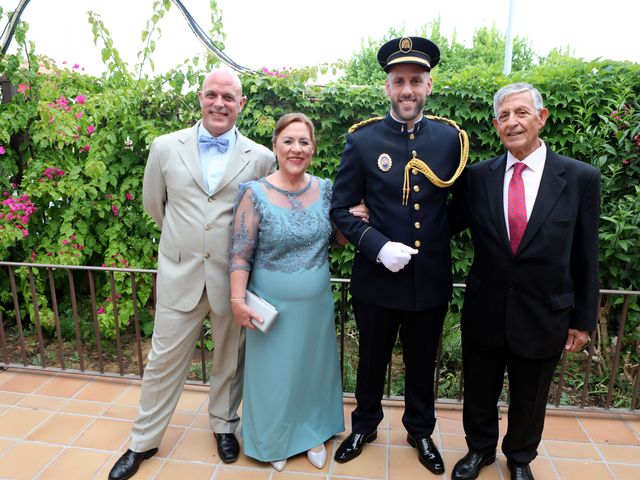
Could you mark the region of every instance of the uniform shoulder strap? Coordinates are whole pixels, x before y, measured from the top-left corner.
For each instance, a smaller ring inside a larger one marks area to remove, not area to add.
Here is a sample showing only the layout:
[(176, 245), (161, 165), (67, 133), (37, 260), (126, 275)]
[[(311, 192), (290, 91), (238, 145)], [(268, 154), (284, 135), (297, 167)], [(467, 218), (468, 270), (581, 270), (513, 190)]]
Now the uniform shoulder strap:
[(377, 117), (373, 117), (360, 122), (353, 125), (349, 128), (348, 133), (352, 133), (361, 128), (372, 123), (373, 123), (381, 120), (385, 118), (381, 116)]

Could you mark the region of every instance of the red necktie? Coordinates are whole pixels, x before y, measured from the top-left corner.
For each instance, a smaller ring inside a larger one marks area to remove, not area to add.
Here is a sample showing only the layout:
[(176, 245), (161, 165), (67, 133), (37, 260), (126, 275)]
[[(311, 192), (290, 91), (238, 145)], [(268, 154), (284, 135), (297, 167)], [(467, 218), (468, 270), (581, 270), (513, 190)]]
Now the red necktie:
[(508, 217), (510, 240), (511, 249), (514, 254), (517, 250), (523, 236), (527, 223), (527, 217), (525, 199), (524, 185), (521, 173), (528, 166), (521, 162), (516, 162), (513, 167), (513, 174), (509, 184), (508, 195)]

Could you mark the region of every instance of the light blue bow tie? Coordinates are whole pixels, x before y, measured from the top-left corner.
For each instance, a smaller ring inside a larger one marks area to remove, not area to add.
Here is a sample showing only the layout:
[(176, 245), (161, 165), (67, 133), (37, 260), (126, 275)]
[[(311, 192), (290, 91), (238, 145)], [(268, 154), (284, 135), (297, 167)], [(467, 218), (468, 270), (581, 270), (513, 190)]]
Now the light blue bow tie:
[(216, 147), (220, 153), (224, 153), (228, 150), (229, 144), (229, 139), (217, 139), (211, 136), (201, 135), (199, 137), (199, 145), (203, 146), (209, 149), (213, 147)]

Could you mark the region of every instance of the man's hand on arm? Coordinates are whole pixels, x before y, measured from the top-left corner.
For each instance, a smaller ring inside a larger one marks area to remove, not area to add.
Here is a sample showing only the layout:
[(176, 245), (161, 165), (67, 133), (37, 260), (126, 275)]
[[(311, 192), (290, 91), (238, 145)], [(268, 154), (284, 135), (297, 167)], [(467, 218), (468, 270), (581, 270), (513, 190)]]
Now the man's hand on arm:
[(570, 328), (568, 331), (568, 335), (565, 344), (565, 350), (570, 352), (574, 352), (578, 351), (584, 347), (588, 343), (589, 339), (589, 332)]
[(392, 272), (397, 272), (406, 266), (411, 259), (411, 255), (417, 254), (419, 251), (399, 242), (390, 242), (385, 243), (378, 254), (377, 260), (383, 264), (386, 268)]
[(369, 223), (369, 210), (365, 204), (363, 199), (358, 205), (355, 205), (349, 208), (349, 212), (354, 216), (359, 217), (364, 223)]

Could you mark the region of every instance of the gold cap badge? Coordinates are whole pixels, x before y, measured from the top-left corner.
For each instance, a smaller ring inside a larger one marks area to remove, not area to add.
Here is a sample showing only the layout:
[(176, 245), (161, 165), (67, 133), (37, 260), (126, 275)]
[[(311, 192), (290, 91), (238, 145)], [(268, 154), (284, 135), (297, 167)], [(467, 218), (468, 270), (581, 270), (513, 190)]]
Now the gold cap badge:
[(404, 53), (408, 53), (412, 48), (412, 40), (407, 37), (403, 37), (405, 38), (401, 38), (399, 46), (400, 51)]

